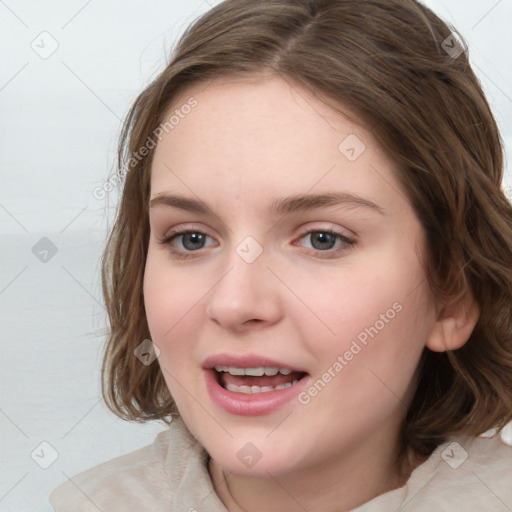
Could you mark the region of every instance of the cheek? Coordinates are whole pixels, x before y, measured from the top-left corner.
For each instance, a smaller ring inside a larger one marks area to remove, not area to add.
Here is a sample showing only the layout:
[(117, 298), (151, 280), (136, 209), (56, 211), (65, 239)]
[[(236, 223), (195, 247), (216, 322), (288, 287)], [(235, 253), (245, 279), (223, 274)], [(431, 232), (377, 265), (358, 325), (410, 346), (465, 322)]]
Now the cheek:
[(158, 347), (162, 353), (162, 360), (171, 361), (167, 354), (172, 349), (173, 355), (172, 361), (176, 361), (190, 343), (183, 343), (187, 339), (183, 334), (198, 325), (198, 320), (194, 318), (199, 308), (199, 301), (206, 291), (198, 289), (188, 276), (186, 279), (181, 271), (170, 271), (168, 265), (160, 254), (154, 254), (149, 250), (144, 277), (144, 301), (147, 320), (152, 340)]
[(170, 329), (177, 319), (175, 317), (177, 313), (176, 308), (172, 305), (177, 303), (177, 288), (169, 285), (165, 270), (162, 265), (158, 263), (157, 258), (152, 258), (149, 252), (144, 275), (144, 284), (143, 288), (145, 309), (150, 332), (154, 341), (161, 340), (166, 331)]
[[(310, 308), (323, 314), (322, 319), (335, 334), (331, 332), (319, 322), (311, 323), (306, 335), (308, 352), (315, 355), (316, 362), (312, 385), (301, 398), (307, 405), (312, 416), (332, 426), (328, 430), (334, 437), (339, 434), (341, 416), (344, 429), (356, 431), (361, 435), (366, 434), (387, 418), (396, 418), (405, 411), (410, 394), (414, 387), (414, 374), (423, 349), (426, 326), (420, 320), (424, 312), (423, 293), (420, 286), (413, 294), (405, 283), (380, 281), (379, 285), (370, 289), (355, 285), (365, 281), (362, 273), (359, 282), (354, 275), (343, 297), (332, 288), (328, 289), (330, 293), (319, 298)], [(306, 327), (309, 322), (303, 321)]]
[(426, 336), (431, 326), (430, 321), (427, 284), (416, 260), (412, 258), (406, 262), (390, 252), (390, 257), (386, 258), (384, 252), (372, 262), (343, 269), (336, 278), (331, 275), (304, 278), (303, 283), (297, 283), (297, 295), (303, 294), (309, 311), (296, 312), (296, 320), (303, 328), (309, 351), (318, 362), (318, 371), (323, 372), (331, 368), (341, 355), (347, 363), (346, 373), (361, 378), (361, 372), (368, 373), (372, 368), (383, 380), (399, 381), (405, 383), (411, 378), (426, 340)]
[(180, 271), (170, 271), (168, 265), (159, 254), (153, 254), (149, 250), (144, 277), (144, 300), (147, 320), (151, 338), (160, 351), (158, 362), (169, 390), (179, 410), (186, 410), (189, 397), (184, 388), (191, 389), (190, 378), (192, 374), (191, 367), (196, 363), (193, 352), (194, 344), (190, 342), (190, 338), (194, 336), (194, 330), (201, 324), (198, 315), (201, 306), (198, 302), (204, 293), (193, 286), (189, 278), (185, 279)]
[(165, 252), (150, 246), (148, 252), (143, 284), (144, 302), (150, 330), (153, 335), (160, 338), (167, 333), (173, 332), (181, 319), (185, 318), (199, 301), (207, 288), (204, 282), (195, 282), (191, 273), (182, 272), (179, 268), (171, 269), (166, 258)]

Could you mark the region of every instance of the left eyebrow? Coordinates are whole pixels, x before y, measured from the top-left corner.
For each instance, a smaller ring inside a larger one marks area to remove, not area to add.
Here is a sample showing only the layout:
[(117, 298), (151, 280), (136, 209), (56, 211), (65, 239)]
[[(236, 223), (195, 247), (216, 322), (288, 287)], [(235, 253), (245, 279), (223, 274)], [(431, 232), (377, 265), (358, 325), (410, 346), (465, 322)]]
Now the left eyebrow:
[[(306, 211), (311, 209), (341, 205), (347, 204), (356, 207), (363, 207), (385, 216), (384, 210), (382, 207), (371, 201), (355, 194), (344, 192), (337, 192), (335, 193), (314, 194), (298, 195), (274, 199), (271, 203), (269, 208), (272, 213), (276, 215), (282, 215), (300, 211)], [(199, 214), (216, 216), (213, 211), (204, 201), (177, 195), (161, 193), (151, 199), (149, 204), (150, 208), (160, 205), (172, 207)]]
[(333, 193), (299, 195), (288, 197), (275, 199), (271, 204), (270, 210), (279, 215), (291, 213), (297, 211), (305, 211), (310, 209), (348, 204), (357, 207), (363, 207), (384, 215), (384, 209), (375, 203), (358, 195), (346, 192), (335, 192)]

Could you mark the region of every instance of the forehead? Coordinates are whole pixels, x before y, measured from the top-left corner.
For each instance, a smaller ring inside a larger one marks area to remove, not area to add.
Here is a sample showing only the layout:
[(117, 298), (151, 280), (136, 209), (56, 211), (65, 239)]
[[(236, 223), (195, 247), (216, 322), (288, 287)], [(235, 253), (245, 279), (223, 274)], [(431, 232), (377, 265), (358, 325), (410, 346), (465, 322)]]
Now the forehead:
[[(275, 197), (309, 192), (347, 191), (364, 196), (379, 204), (396, 205), (398, 194), (405, 198), (393, 174), (393, 164), (377, 143), (371, 133), (358, 123), (352, 115), (348, 117), (324, 103), (308, 90), (282, 78), (222, 78), (187, 89), (175, 102), (165, 117), (164, 122), (173, 116), (172, 129), (164, 132), (155, 150), (152, 168), (151, 195), (172, 191), (227, 201), (238, 201), (240, 206), (254, 198)], [(184, 107), (194, 103), (194, 108)]]

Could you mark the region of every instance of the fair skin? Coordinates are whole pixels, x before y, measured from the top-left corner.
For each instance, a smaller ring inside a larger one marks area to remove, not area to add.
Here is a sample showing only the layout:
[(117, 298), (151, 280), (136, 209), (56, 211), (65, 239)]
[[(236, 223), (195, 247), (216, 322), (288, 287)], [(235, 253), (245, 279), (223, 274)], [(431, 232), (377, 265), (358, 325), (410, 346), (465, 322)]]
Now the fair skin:
[[(305, 89), (276, 77), (258, 81), (230, 78), (187, 90), (176, 103), (177, 107), (193, 95), (198, 105), (158, 142), (152, 165), (151, 199), (171, 193), (207, 203), (213, 214), (202, 214), (159, 203), (150, 208), (151, 230), (144, 281), (146, 312), (152, 339), (161, 351), (158, 361), (169, 389), (189, 430), (211, 455), (210, 472), (217, 493), (230, 510), (278, 512), (306, 510), (347, 511), (402, 484), (421, 460), (410, 453), (404, 464), (397, 464), (398, 432), (414, 390), (416, 370), (423, 349), (452, 350), (465, 344), (479, 316), (472, 300), (445, 307), (434, 299), (418, 257), (424, 250), (424, 231), (393, 173), (393, 162), (384, 154), (370, 132), (324, 103)], [(266, 356), (307, 372), (308, 386), (300, 388), (309, 402), (294, 397), (268, 413), (242, 415), (225, 410), (209, 396), (202, 365), (206, 358), (222, 353)], [(275, 197), (348, 191), (376, 204), (380, 209), (345, 203), (276, 215), (268, 209)], [(351, 133), (364, 143), (366, 149), (352, 162), (337, 147)], [(262, 252), (249, 264), (235, 249), (248, 236), (255, 238)], [(365, 329), (377, 325), (378, 333), (352, 357), (344, 356)], [(250, 441), (262, 456), (251, 468), (236, 455)], [(179, 236), (167, 245), (159, 243), (173, 227), (206, 234), (201, 238)], [(307, 392), (330, 368), (328, 383), (316, 394)], [(337, 236), (329, 238), (326, 229), (356, 240), (352, 247)], [(342, 369), (333, 365), (343, 356)]]

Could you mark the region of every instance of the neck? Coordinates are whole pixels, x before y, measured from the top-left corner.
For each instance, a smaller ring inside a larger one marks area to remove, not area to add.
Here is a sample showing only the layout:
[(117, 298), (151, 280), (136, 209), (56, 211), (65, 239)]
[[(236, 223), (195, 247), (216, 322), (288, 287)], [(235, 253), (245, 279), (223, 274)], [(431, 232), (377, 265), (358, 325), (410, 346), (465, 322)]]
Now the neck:
[(300, 469), (286, 474), (257, 478), (241, 476), (224, 472), (212, 459), (210, 463), (210, 472), (217, 493), (230, 512), (299, 512), (306, 510), (321, 510), (327, 512), (336, 512), (349, 511), (382, 494), (405, 485), (411, 472), (426, 459), (417, 457), (410, 452), (400, 461), (396, 460), (398, 443), (382, 443), (376, 451), (374, 443), (369, 443), (355, 451), (333, 455), (332, 459), (317, 465)]

